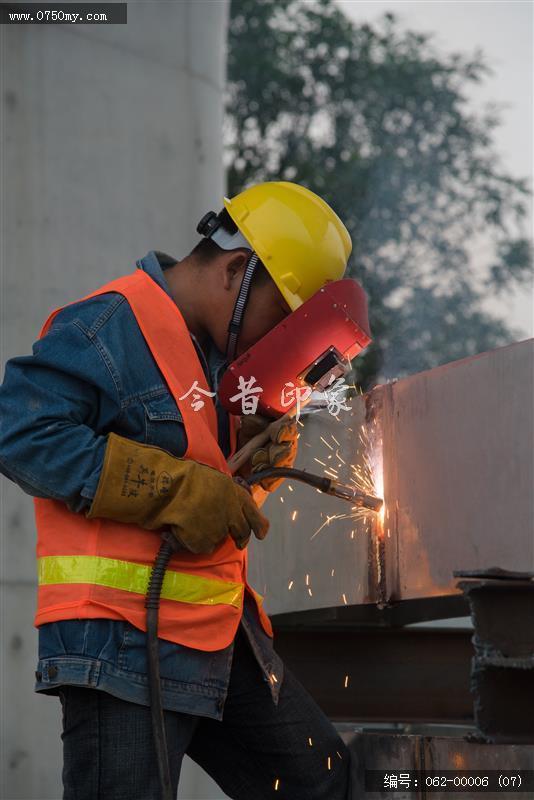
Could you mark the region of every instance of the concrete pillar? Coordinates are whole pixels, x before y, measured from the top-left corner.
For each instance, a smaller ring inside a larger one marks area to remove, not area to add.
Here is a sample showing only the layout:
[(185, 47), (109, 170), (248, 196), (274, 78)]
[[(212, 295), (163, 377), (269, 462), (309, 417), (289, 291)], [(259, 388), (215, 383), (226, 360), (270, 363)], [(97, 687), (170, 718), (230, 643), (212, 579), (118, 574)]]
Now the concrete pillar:
[[(81, 296), (110, 279), (134, 270), (135, 260), (155, 248), (182, 258), (196, 241), (195, 224), (205, 211), (222, 207), (223, 183), (222, 148), (222, 92), (225, 76), (225, 38), (228, 0), (181, 0), (177, 2), (129, 2), (127, 24), (111, 26), (0, 26), (2, 129), (1, 232), (2, 360), (29, 352), (50, 309)], [(1, 796), (11, 800), (60, 798), (60, 709), (58, 700), (33, 694), (37, 636), (32, 624), (35, 605), (35, 531), (31, 498), (2, 477), (1, 591), (2, 649), (2, 733)], [(192, 795), (194, 779), (189, 778), (188, 797)], [(205, 791), (200, 797), (218, 797)]]

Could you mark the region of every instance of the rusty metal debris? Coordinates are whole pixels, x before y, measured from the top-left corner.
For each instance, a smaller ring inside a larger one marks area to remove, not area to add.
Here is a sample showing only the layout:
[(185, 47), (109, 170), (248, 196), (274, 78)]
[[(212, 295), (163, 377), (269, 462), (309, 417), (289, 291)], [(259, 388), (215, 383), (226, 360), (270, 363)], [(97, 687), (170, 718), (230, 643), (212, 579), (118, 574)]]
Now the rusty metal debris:
[(474, 628), (472, 640), (475, 652), (471, 670), (471, 689), (474, 699), (475, 724), (484, 740), (494, 743), (534, 743), (534, 715), (528, 711), (534, 708), (534, 573), (503, 570), (497, 566), (486, 570), (466, 571), (455, 571), (453, 576), (463, 578), (457, 584), (469, 602)]

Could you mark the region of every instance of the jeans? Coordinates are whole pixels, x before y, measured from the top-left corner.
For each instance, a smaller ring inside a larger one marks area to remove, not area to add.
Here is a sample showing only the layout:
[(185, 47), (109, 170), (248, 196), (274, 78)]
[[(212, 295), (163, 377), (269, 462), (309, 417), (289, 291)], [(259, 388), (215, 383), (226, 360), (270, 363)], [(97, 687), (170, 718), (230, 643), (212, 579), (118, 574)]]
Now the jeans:
[[(230, 798), (243, 800), (350, 800), (350, 759), (348, 750), (330, 722), (286, 666), (277, 707), (273, 701), (246, 636), (240, 628), (236, 637), (230, 681), (222, 721), (173, 711), (164, 712), (173, 788), (177, 792), (182, 759), (186, 753), (207, 772)], [(61, 687), (60, 695), (63, 711), (63, 800), (157, 800), (161, 798), (149, 707), (119, 699), (100, 690), (69, 685)]]

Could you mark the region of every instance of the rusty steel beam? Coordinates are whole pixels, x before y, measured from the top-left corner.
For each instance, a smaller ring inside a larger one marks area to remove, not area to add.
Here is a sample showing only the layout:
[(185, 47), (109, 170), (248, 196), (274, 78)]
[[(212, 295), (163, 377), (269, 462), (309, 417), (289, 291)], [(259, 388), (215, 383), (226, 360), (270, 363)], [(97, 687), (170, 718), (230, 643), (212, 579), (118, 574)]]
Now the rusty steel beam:
[(354, 629), (342, 630), (327, 626), (303, 629), (275, 626), (275, 648), (290, 668), (332, 720), (469, 723), (473, 721), (473, 702), (469, 691), (470, 663), (473, 650), (470, 638), (473, 630), (406, 628), (386, 630)]

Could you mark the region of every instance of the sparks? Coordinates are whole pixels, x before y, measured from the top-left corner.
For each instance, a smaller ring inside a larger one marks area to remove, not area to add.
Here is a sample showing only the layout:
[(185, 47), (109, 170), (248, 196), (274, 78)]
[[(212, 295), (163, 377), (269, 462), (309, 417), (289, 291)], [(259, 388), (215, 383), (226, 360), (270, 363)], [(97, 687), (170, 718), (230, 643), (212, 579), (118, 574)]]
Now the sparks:
[(295, 581), (291, 580), (288, 585), (288, 590), (291, 590), (294, 583), (294, 582)]
[(346, 463), (343, 459), (339, 454), (339, 450), (338, 452), (337, 450), (335, 454), (339, 461), (346, 465)]
[(336, 474), (332, 467), (324, 470), (325, 475), (332, 478), (336, 480), (340, 477)]
[(328, 766), (328, 770), (331, 770), (331, 758), (329, 755), (327, 760)]
[(279, 780), (278, 777), (275, 781), (274, 788), (275, 791), (278, 791), (279, 785)]
[(333, 447), (325, 440), (323, 436), (320, 436), (320, 438), (326, 446), (333, 450)]
[(327, 466), (325, 462), (322, 461), (315, 457), (314, 456), (314, 460), (318, 463), (325, 467)]
[(329, 525), (331, 521), (338, 518), (342, 516), (344, 517), (347, 515), (339, 515), (333, 514), (335, 515), (327, 515), (327, 517), (325, 521), (310, 538), (311, 541), (326, 525)]
[(308, 741), (310, 747), (313, 746), (312, 738), (310, 737), (309, 736)]
[(294, 510), (291, 517), (293, 522), (296, 518), (297, 517), (298, 511), (296, 510)]
[(348, 604), (345, 593), (343, 593), (342, 596), (343, 601), (345, 605), (349, 605)]
[(345, 678), (344, 684), (344, 688), (348, 688), (349, 679), (349, 675), (346, 675)]

